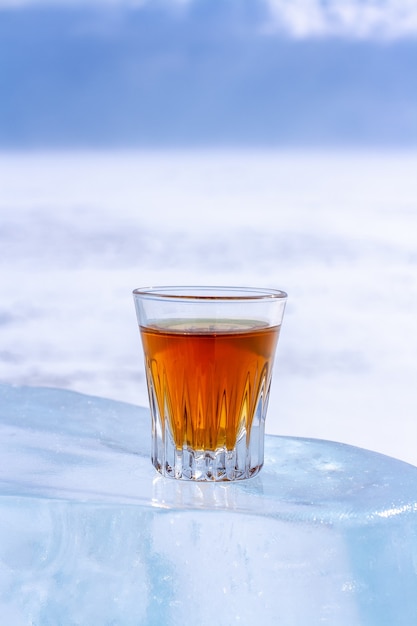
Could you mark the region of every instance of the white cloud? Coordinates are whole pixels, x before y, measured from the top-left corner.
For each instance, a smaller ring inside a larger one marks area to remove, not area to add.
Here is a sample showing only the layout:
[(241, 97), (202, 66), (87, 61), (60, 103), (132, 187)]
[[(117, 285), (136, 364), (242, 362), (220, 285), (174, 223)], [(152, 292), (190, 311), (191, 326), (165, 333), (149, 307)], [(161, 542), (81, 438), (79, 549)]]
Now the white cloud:
[[(265, 8), (265, 18), (261, 31), (267, 34), (282, 33), (295, 38), (325, 37), (332, 36), (362, 39), (393, 39), (413, 36), (417, 36), (417, 0), (258, 0)], [(32, 6), (81, 6), (92, 5), (106, 7), (140, 8), (145, 5), (154, 3), (174, 9), (183, 9), (200, 0), (0, 0), (0, 8), (22, 8)]]
[(283, 32), (299, 38), (330, 36), (338, 36), (356, 38), (392, 39), (417, 35), (417, 0), (330, 0), (326, 2), (322, 0), (263, 0), (269, 9), (269, 18), (265, 26), (265, 32)]

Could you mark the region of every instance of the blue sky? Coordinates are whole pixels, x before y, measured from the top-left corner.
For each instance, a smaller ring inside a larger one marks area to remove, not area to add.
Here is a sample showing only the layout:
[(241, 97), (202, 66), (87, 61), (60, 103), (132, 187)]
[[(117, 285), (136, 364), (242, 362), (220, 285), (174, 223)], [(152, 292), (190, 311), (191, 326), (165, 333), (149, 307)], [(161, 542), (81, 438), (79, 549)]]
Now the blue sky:
[(168, 146), (197, 145), (256, 146), (342, 145), (392, 147), (416, 145), (417, 139), (417, 3), (412, 0), (371, 1), (267, 0), (99, 0), (39, 2), (35, 0), (0, 0), (0, 147), (91, 146)]

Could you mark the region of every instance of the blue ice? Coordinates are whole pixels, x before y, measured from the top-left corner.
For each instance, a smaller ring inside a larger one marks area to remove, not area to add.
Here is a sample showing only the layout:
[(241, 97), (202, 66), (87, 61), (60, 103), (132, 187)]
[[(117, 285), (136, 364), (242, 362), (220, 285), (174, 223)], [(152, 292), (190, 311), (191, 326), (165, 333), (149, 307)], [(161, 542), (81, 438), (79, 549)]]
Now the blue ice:
[(231, 484), (185, 483), (159, 477), (149, 461), (150, 419), (146, 408), (56, 389), (0, 386), (0, 622), (9, 626), (111, 626), (229, 625), (276, 624), (283, 626), (414, 626), (417, 622), (417, 468), (386, 456), (342, 444), (313, 439), (267, 436), (264, 470), (254, 479)]

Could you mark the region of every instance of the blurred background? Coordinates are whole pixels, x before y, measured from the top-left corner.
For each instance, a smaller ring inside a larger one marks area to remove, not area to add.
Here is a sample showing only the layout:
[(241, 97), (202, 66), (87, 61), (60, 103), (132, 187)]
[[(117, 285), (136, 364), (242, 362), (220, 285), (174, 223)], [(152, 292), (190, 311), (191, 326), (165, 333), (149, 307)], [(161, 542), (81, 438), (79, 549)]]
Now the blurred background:
[(131, 294), (132, 288), (155, 284), (217, 284), (264, 285), (287, 290), (289, 299), (277, 356), (267, 424), (268, 433), (332, 439), (368, 448), (417, 464), (417, 5), (411, 0), (281, 0), (54, 0), (0, 0), (0, 382), (59, 387), (145, 405), (147, 398), (140, 343)]

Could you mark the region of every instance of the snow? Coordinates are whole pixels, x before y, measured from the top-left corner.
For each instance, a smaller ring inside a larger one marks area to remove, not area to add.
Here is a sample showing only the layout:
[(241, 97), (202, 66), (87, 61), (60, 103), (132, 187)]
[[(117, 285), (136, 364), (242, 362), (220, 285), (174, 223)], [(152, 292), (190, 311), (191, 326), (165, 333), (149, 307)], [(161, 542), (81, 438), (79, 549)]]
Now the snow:
[(203, 151), (81, 152), (4, 152), (0, 154), (0, 283), (2, 298), (0, 308), (0, 380), (7, 383), (64, 388), (147, 406), (147, 397), (141, 349), (131, 293), (133, 288), (154, 284), (227, 284), (276, 287), (288, 291), (289, 299), (278, 349), (267, 422), (268, 433), (335, 440), (378, 451), (417, 465), (417, 393), (415, 384), (417, 372), (417, 206), (416, 156), (413, 152)]

